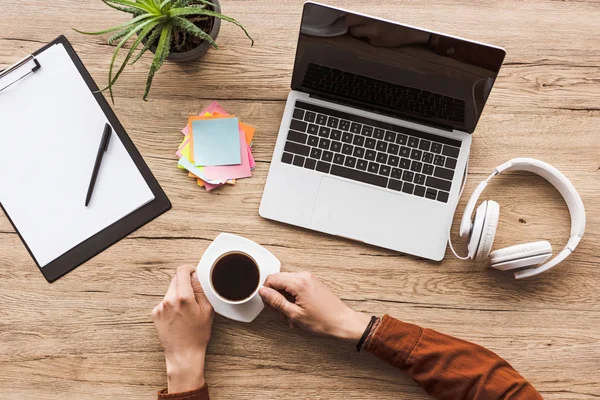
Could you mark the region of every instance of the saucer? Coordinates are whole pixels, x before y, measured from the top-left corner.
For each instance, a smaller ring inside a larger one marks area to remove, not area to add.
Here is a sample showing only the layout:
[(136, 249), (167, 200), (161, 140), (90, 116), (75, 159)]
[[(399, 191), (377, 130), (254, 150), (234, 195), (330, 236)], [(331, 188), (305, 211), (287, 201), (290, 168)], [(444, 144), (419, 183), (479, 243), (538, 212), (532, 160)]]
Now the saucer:
[(241, 304), (230, 304), (223, 301), (220, 297), (215, 294), (210, 281), (210, 274), (212, 266), (219, 257), (225, 253), (232, 251), (240, 251), (248, 254), (255, 260), (259, 267), (260, 273), (259, 286), (262, 286), (267, 276), (280, 271), (281, 263), (273, 254), (263, 247), (248, 239), (236, 235), (225, 233), (221, 233), (209, 246), (199, 262), (196, 272), (200, 283), (207, 298), (217, 313), (225, 317), (242, 322), (252, 322), (260, 313), (264, 307), (261, 297), (257, 294), (248, 301)]

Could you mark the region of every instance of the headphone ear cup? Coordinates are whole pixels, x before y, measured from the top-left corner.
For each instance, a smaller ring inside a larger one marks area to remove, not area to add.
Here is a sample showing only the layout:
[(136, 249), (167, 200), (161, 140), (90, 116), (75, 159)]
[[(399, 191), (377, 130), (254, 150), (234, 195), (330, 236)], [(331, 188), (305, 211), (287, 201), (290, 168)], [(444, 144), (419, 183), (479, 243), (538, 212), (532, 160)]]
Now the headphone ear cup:
[[(483, 239), (490, 235), (490, 230), (488, 226), (493, 215), (497, 215), (493, 221), (494, 227), (492, 234), (495, 235), (495, 228), (497, 225), (499, 207), (497, 203), (493, 201), (484, 201), (479, 206), (476, 211), (470, 235), (468, 247), (468, 257), (472, 259), (480, 259), (479, 253), (481, 254), (480, 250)], [(488, 246), (488, 254), (491, 247), (491, 243)], [(489, 242), (489, 238), (488, 238), (486, 243)], [(490, 210), (490, 208), (494, 208), (494, 210)], [(493, 235), (491, 241), (493, 242)]]
[(500, 209), (499, 204), (491, 200), (486, 201), (487, 205), (485, 209), (485, 215), (482, 228), (482, 231), (479, 243), (475, 252), (475, 260), (481, 260), (485, 258), (489, 255), (493, 245), (498, 224)]
[(542, 263), (548, 259), (552, 254), (552, 245), (547, 241), (539, 241), (530, 243), (516, 245), (494, 251), (490, 255), (490, 266), (496, 269), (504, 271), (525, 267)]

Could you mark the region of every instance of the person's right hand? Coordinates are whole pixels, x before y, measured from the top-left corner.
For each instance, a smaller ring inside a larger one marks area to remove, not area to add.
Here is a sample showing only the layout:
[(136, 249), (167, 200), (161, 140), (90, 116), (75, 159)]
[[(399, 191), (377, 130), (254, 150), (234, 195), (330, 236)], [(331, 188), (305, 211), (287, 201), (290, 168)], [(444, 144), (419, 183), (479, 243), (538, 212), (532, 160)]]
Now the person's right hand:
[[(329, 288), (308, 271), (298, 273), (280, 273), (269, 275), (259, 293), (265, 303), (270, 307), (283, 314), (290, 322), (290, 327), (296, 325), (310, 332), (352, 341), (359, 341), (370, 320), (369, 316), (351, 309), (331, 292)], [(289, 301), (283, 293), (293, 297), (294, 301)]]

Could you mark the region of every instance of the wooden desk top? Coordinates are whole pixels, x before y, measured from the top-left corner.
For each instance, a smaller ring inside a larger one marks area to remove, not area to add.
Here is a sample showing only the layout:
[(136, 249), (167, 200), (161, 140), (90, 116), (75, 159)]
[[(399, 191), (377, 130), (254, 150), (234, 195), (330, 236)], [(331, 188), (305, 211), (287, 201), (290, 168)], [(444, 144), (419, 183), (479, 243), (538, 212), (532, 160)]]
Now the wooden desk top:
[[(148, 399), (166, 384), (164, 359), (149, 313), (163, 296), (177, 265), (197, 262), (210, 242), (222, 231), (243, 235), (267, 247), (282, 261), (285, 271), (311, 270), (355, 309), (379, 314), (385, 313), (481, 344), (504, 357), (549, 399), (591, 399), (600, 397), (600, 229), (600, 63), (598, 19), (600, 5), (597, 1), (559, 2), (538, 0), (493, 2), (417, 1), (332, 1), (344, 7), (502, 46), (509, 53), (474, 136), (467, 193), (496, 166), (514, 156), (542, 158), (564, 172), (581, 194), (587, 210), (587, 232), (576, 252), (564, 264), (532, 280), (518, 282), (479, 263), (458, 261), (448, 254), (445, 261), (437, 263), (260, 219), (258, 209), (290, 83), (302, 0), (222, 0), (224, 12), (242, 21), (257, 41), (253, 49), (238, 28), (224, 23), (218, 40), (221, 50), (209, 52), (201, 62), (165, 65), (155, 78), (149, 102), (141, 101), (150, 55), (124, 73), (116, 87), (116, 113), (172, 201), (174, 209), (53, 284), (47, 284), (3, 214), (0, 223), (0, 399)], [(216, 317), (207, 363), (207, 379), (214, 399), (423, 399), (428, 397), (413, 381), (368, 354), (357, 355), (350, 346), (292, 331), (266, 312), (249, 326)], [(7, 66), (61, 34), (66, 34), (99, 84), (106, 82), (111, 50), (104, 38), (78, 35), (69, 28), (97, 30), (122, 23), (127, 17), (97, 1), (53, 0), (3, 0), (0, 34), (0, 67)], [(257, 128), (255, 151), (257, 167), (253, 178), (208, 194), (176, 167), (176, 151), (187, 116), (197, 113), (213, 99)], [(483, 197), (498, 200), (502, 209), (495, 248), (547, 238), (559, 250), (569, 236), (569, 214), (559, 194), (542, 179), (526, 173), (512, 173), (495, 179)], [(465, 241), (455, 239), (463, 254)], [(458, 208), (463, 211), (467, 194)], [(26, 120), (22, 137), (26, 144)]]

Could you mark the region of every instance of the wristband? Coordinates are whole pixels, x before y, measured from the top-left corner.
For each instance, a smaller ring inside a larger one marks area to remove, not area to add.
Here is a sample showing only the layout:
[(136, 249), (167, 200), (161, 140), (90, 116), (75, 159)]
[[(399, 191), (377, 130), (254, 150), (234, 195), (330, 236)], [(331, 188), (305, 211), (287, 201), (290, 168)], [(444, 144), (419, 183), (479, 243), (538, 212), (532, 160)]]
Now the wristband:
[(364, 343), (368, 336), (373, 326), (377, 320), (377, 316), (372, 316), (371, 319), (364, 332), (356, 346), (357, 352), (360, 352)]

